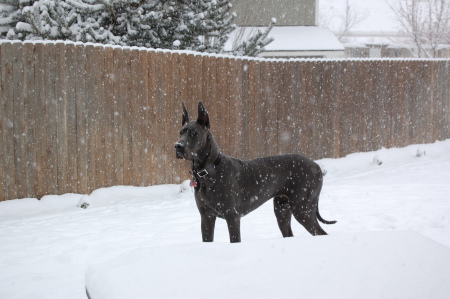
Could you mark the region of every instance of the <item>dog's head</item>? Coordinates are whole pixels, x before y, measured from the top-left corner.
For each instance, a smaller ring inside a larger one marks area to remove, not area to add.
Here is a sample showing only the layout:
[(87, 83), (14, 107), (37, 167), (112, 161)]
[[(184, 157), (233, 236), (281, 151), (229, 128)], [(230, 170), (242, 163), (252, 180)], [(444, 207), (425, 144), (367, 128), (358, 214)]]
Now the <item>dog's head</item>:
[(177, 159), (182, 159), (191, 160), (195, 158), (199, 152), (207, 146), (208, 140), (209, 131), (210, 127), (209, 116), (206, 110), (201, 102), (199, 102), (198, 107), (198, 117), (196, 121), (189, 121), (189, 116), (183, 102), (182, 106), (183, 110), (182, 117), (182, 128), (180, 132), (180, 136), (179, 140), (175, 144), (175, 151)]

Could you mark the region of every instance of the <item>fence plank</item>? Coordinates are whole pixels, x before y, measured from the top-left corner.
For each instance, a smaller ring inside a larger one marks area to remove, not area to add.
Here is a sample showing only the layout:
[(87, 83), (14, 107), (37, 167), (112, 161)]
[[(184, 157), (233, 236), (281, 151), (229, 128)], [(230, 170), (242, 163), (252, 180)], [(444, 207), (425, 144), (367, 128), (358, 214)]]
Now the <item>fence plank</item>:
[(314, 78), (313, 67), (313, 62), (309, 61), (302, 65), (302, 69), (300, 71), (302, 79), (301, 84), (301, 90), (302, 98), (300, 101), (300, 107), (301, 113), (300, 118), (301, 136), (299, 146), (301, 150), (305, 155), (310, 156), (312, 155), (313, 130), (312, 126), (313, 122), (313, 110), (311, 104), (315, 101), (313, 93), (312, 79)]
[(230, 91), (230, 95), (236, 99), (235, 111), (233, 114), (233, 118), (230, 117), (236, 127), (235, 131), (237, 139), (235, 143), (235, 157), (242, 158), (246, 157), (246, 141), (244, 138), (245, 133), (244, 133), (247, 129), (247, 112), (245, 100), (244, 95), (246, 91), (244, 89), (242, 85), (243, 79), (243, 68), (242, 61), (235, 59), (232, 60), (233, 69), (232, 88)]
[(255, 136), (253, 145), (254, 157), (260, 157), (264, 156), (266, 151), (265, 146), (268, 141), (265, 135), (265, 129), (266, 123), (265, 119), (266, 109), (266, 87), (265, 83), (263, 79), (267, 72), (265, 68), (265, 63), (259, 61), (256, 68), (256, 80), (257, 82), (255, 88), (255, 98), (254, 103), (255, 107), (254, 114), (255, 114), (254, 131)]
[(5, 110), (6, 96), (4, 93), (3, 84), (4, 84), (3, 80), (5, 75), (6, 69), (5, 71), (5, 66), (2, 54), (2, 47), (0, 47), (0, 167), (1, 165), (0, 172), (0, 201), (2, 201), (6, 198), (5, 193), (5, 176), (4, 161), (6, 160), (5, 155), (6, 155), (4, 147), (5, 142), (7, 142), (4, 132), (5, 132), (6, 120)]
[[(157, 138), (155, 141), (155, 154), (154, 165), (156, 172), (156, 184), (160, 184), (168, 182), (168, 176), (166, 171), (165, 146), (165, 129), (166, 125), (165, 116), (165, 86), (165, 76), (164, 74), (166, 65), (165, 54), (161, 52), (157, 52), (155, 56), (155, 75), (156, 79), (155, 84), (156, 97), (155, 106), (155, 114), (154, 125), (156, 129), (156, 134)], [(156, 140), (160, 141), (156, 142)]]
[(394, 104), (392, 108), (392, 133), (398, 136), (394, 139), (400, 143), (404, 143), (404, 137), (402, 125), (403, 122), (401, 118), (404, 113), (404, 105), (403, 101), (404, 97), (404, 86), (402, 83), (404, 76), (404, 64), (400, 63), (397, 68), (393, 83), (396, 88), (394, 88), (393, 93)]
[(273, 87), (271, 83), (271, 79), (270, 75), (271, 67), (270, 62), (266, 62), (261, 64), (261, 74), (260, 72), (261, 80), (261, 84), (259, 92), (258, 101), (258, 110), (260, 117), (257, 124), (259, 130), (257, 133), (260, 146), (259, 144), (258, 148), (260, 149), (258, 156), (265, 156), (269, 155), (270, 151), (270, 147), (274, 141), (271, 135), (271, 131), (273, 130), (273, 124), (270, 119), (270, 113), (274, 113), (276, 111), (271, 110), (272, 92)]
[(342, 125), (343, 131), (342, 135), (344, 136), (344, 144), (345, 144), (343, 152), (344, 155), (348, 154), (352, 152), (354, 148), (354, 139), (353, 116), (353, 111), (357, 111), (354, 104), (353, 92), (352, 87), (356, 85), (355, 79), (357, 75), (353, 66), (353, 62), (348, 62), (347, 67), (346, 79), (344, 83), (346, 87), (345, 92), (345, 100), (343, 104), (343, 111), (345, 111), (342, 116), (344, 120)]
[[(273, 96), (276, 113), (274, 116), (276, 127), (274, 127), (275, 144), (271, 146), (274, 147), (274, 154), (281, 154), (286, 152), (281, 148), (283, 148), (283, 134), (289, 133), (288, 130), (288, 124), (285, 120), (287, 112), (284, 108), (285, 104), (285, 84), (284, 86), (285, 80), (286, 71), (284, 68), (284, 62), (278, 61), (273, 63), (272, 75), (274, 77), (272, 82), (274, 83), (275, 87)], [(278, 73), (279, 71), (279, 76), (274, 76), (273, 74)]]
[(169, 158), (173, 160), (173, 183), (180, 183), (189, 178), (188, 168), (186, 164), (176, 158), (175, 154), (174, 143), (178, 140), (180, 131), (182, 124), (182, 103), (187, 97), (187, 79), (186, 81), (188, 62), (186, 53), (182, 53), (175, 55), (174, 60), (175, 66), (173, 72), (173, 94), (171, 122), (172, 122), (172, 130), (170, 134), (169, 151), (167, 154)]
[(56, 124), (56, 143), (55, 147), (56, 153), (57, 181), (58, 179), (58, 192), (63, 193), (67, 193), (68, 179), (68, 130), (68, 115), (67, 110), (68, 102), (67, 104), (68, 97), (66, 96), (68, 91), (67, 70), (65, 66), (65, 52), (66, 48), (64, 42), (57, 42), (55, 45), (55, 54), (54, 58), (56, 63), (55, 66), (54, 90), (55, 112), (54, 118), (51, 123)]
[[(227, 119), (228, 111), (227, 102), (227, 94), (226, 90), (228, 86), (226, 84), (222, 84), (219, 82), (226, 82), (227, 72), (226, 65), (227, 61), (221, 57), (217, 59), (216, 66), (216, 78), (210, 78), (212, 84), (216, 85), (216, 95), (214, 100), (211, 104), (211, 118), (212, 124), (211, 131), (213, 132), (215, 140), (219, 145), (220, 149), (224, 152), (225, 155), (231, 155), (226, 146), (227, 142), (226, 133), (226, 129), (228, 124)], [(214, 74), (214, 68), (212, 68), (212, 74)]]
[(293, 145), (297, 152), (304, 154), (306, 153), (303, 147), (302, 149), (303, 136), (303, 120), (304, 111), (303, 107), (306, 100), (306, 96), (305, 83), (306, 80), (304, 72), (305, 64), (299, 62), (295, 62), (292, 67), (294, 68), (291, 82), (296, 82), (292, 88), (292, 98), (291, 102), (293, 107), (294, 107), (292, 116), (295, 129), (293, 137)]
[(149, 72), (148, 77), (148, 85), (149, 101), (148, 105), (149, 129), (149, 144), (150, 160), (148, 166), (148, 171), (150, 175), (150, 184), (157, 184), (158, 180), (157, 157), (158, 148), (156, 140), (158, 140), (158, 124), (157, 117), (158, 113), (157, 106), (157, 97), (158, 87), (157, 76), (159, 75), (157, 72), (157, 67), (156, 52), (148, 52), (147, 67)]
[(252, 124), (250, 123), (249, 106), (250, 105), (249, 100), (249, 61), (243, 61), (242, 63), (238, 63), (236, 67), (239, 67), (239, 77), (237, 81), (239, 85), (237, 88), (241, 89), (242, 107), (242, 113), (241, 111), (242, 123), (241, 137), (242, 145), (242, 157), (249, 157), (250, 153), (249, 134), (249, 128)]
[(431, 62), (427, 62), (420, 65), (420, 72), (422, 79), (419, 84), (421, 85), (417, 93), (419, 98), (417, 100), (420, 111), (421, 116), (419, 121), (418, 126), (419, 143), (425, 143), (428, 138), (427, 137), (428, 134), (432, 134), (432, 131), (429, 125), (431, 119), (428, 117), (431, 113), (430, 109), (432, 105), (432, 101), (430, 93), (431, 81), (429, 69), (431, 68)]
[(336, 62), (333, 62), (333, 66), (331, 84), (330, 90), (331, 94), (332, 107), (332, 131), (333, 141), (332, 156), (337, 157), (341, 155), (340, 148), (341, 150), (342, 134), (341, 123), (339, 118), (342, 107), (343, 87), (342, 73), (342, 69), (341, 65)]
[[(9, 175), (7, 170), (9, 158), (8, 157), (7, 147), (7, 143), (9, 143), (7, 131), (9, 130), (8, 127), (9, 122), (8, 118), (9, 116), (7, 113), (8, 91), (8, 84), (7, 80), (11, 77), (11, 63), (9, 60), (9, 56), (4, 46), (0, 48), (0, 143), (1, 141), (0, 148), (0, 201), (4, 200), (10, 196), (7, 191), (7, 187), (9, 183)], [(8, 68), (8, 62), (10, 66)]]
[(91, 83), (86, 81), (87, 77), (86, 70), (87, 56), (84, 45), (76, 45), (75, 48), (74, 72), (75, 76), (75, 93), (74, 98), (76, 102), (76, 133), (77, 171), (77, 188), (78, 192), (86, 193), (89, 191), (88, 184), (88, 163), (88, 142), (87, 111), (88, 107), (86, 106), (87, 96), (87, 87), (86, 85)]
[(128, 118), (128, 136), (129, 136), (126, 147), (129, 147), (130, 163), (130, 173), (131, 179), (128, 184), (140, 186), (141, 177), (141, 171), (140, 150), (142, 147), (139, 129), (139, 110), (141, 109), (139, 101), (140, 85), (140, 77), (139, 66), (140, 62), (138, 49), (132, 49), (130, 55), (130, 72), (128, 75), (128, 80), (127, 87), (129, 90), (129, 99), (128, 104), (125, 108), (125, 114)]
[(59, 57), (55, 43), (50, 43), (47, 48), (46, 55), (46, 63), (44, 67), (44, 76), (45, 80), (44, 85), (44, 96), (46, 100), (45, 105), (45, 120), (46, 128), (45, 132), (46, 136), (45, 144), (46, 146), (45, 169), (47, 181), (44, 183), (48, 185), (47, 189), (50, 194), (59, 194), (57, 155), (57, 110), (56, 87), (55, 85), (57, 73), (57, 61), (56, 57)]
[(95, 93), (98, 86), (98, 82), (95, 75), (98, 68), (98, 62), (95, 58), (95, 48), (91, 45), (86, 45), (85, 49), (86, 53), (86, 95), (85, 99), (86, 119), (86, 125), (87, 129), (86, 131), (87, 139), (86, 137), (87, 147), (87, 185), (89, 192), (93, 190), (97, 182), (95, 162), (96, 158), (96, 151), (98, 139), (95, 125), (96, 121), (96, 110), (97, 110)]
[(242, 116), (242, 89), (238, 87), (237, 80), (239, 80), (239, 75), (237, 67), (237, 63), (236, 59), (229, 59), (228, 62), (228, 89), (228, 107), (233, 107), (233, 109), (228, 109), (228, 125), (225, 129), (228, 136), (228, 146), (230, 149), (230, 155), (234, 157), (238, 157), (242, 158), (242, 144), (240, 135), (242, 134), (242, 122), (241, 124)]
[(105, 152), (103, 153), (104, 165), (105, 168), (103, 169), (105, 178), (104, 181), (104, 186), (113, 186), (117, 180), (117, 172), (115, 168), (115, 159), (114, 155), (115, 151), (114, 147), (114, 138), (115, 134), (114, 129), (114, 104), (117, 99), (114, 90), (116, 79), (114, 68), (114, 49), (109, 47), (103, 50), (104, 60), (103, 89), (104, 87), (103, 104), (102, 111), (104, 115), (103, 119), (104, 121), (104, 132), (103, 130), (104, 138), (104, 146)]
[(114, 92), (114, 99), (112, 104), (113, 108), (113, 124), (114, 128), (113, 149), (113, 163), (115, 171), (115, 184), (122, 185), (124, 184), (124, 170), (123, 135), (123, 126), (125, 125), (123, 108), (125, 99), (124, 100), (125, 77), (128, 75), (124, 73), (124, 65), (128, 62), (124, 58), (124, 50), (120, 48), (114, 48), (113, 53), (113, 63), (114, 67), (112, 75), (114, 79), (113, 94)]
[(1, 48), (1, 57), (0, 61), (1, 75), (1, 88), (0, 92), (2, 107), (1, 105), (2, 115), (1, 121), (2, 123), (2, 145), (1, 145), (3, 154), (2, 156), (2, 168), (1, 170), (3, 178), (2, 182), (4, 193), (4, 198), (8, 199), (17, 198), (15, 182), (14, 152), (14, 109), (13, 69), (14, 65), (13, 60), (15, 47), (10, 43), (4, 43)]
[(25, 139), (26, 123), (27, 121), (25, 117), (25, 104), (26, 100), (25, 96), (27, 87), (24, 83), (24, 62), (23, 64), (24, 47), (21, 43), (15, 47), (15, 51), (13, 59), (14, 66), (12, 75), (13, 83), (14, 104), (13, 108), (14, 112), (14, 126), (13, 130), (14, 134), (14, 154), (15, 176), (15, 185), (17, 189), (17, 194), (21, 197), (26, 197), (27, 182), (26, 173), (26, 166)]
[(121, 128), (122, 130), (122, 139), (121, 148), (123, 152), (123, 185), (132, 185), (132, 171), (133, 167), (132, 162), (132, 139), (131, 130), (132, 124), (131, 113), (132, 115), (131, 100), (130, 76), (131, 70), (131, 49), (124, 49), (122, 59), (124, 59), (124, 63), (121, 69), (121, 80), (120, 96), (121, 94), (120, 102), (121, 100), (122, 118), (123, 124)]
[(178, 75), (180, 66), (179, 63), (179, 53), (171, 53), (167, 58), (171, 67), (167, 71), (167, 88), (168, 92), (166, 96), (165, 111), (166, 130), (164, 155), (166, 159), (166, 164), (169, 181), (175, 183), (180, 183), (180, 170), (179, 168), (180, 164), (177, 160), (174, 154), (174, 143), (178, 140), (180, 128), (179, 105), (177, 105), (179, 88)]
[[(95, 186), (106, 186), (107, 182), (105, 172), (107, 167), (106, 160), (107, 151), (106, 144), (106, 134), (105, 127), (107, 126), (106, 119), (107, 110), (106, 108), (110, 104), (106, 102), (105, 89), (105, 48), (101, 47), (94, 47), (93, 58), (96, 61), (92, 63), (95, 67), (94, 72), (94, 86), (93, 102), (92, 104), (94, 108), (92, 123), (95, 131), (96, 141), (95, 150), (93, 154), (95, 166), (95, 173), (96, 177)], [(93, 186), (93, 190), (97, 187)]]
[(47, 190), (46, 184), (47, 184), (45, 173), (45, 159), (44, 154), (46, 150), (45, 146), (45, 128), (43, 120), (45, 115), (46, 103), (44, 89), (45, 76), (44, 69), (46, 50), (43, 44), (36, 43), (34, 46), (35, 58), (35, 78), (34, 82), (35, 84), (34, 88), (35, 94), (35, 107), (36, 111), (35, 122), (35, 142), (34, 146), (36, 151), (35, 155), (36, 163), (37, 189), (34, 195), (37, 197), (41, 197), (46, 194)]
[(300, 79), (299, 74), (299, 62), (295, 62), (293, 63), (287, 63), (285, 67), (286, 67), (288, 73), (285, 79), (287, 85), (286, 90), (287, 94), (286, 97), (287, 120), (291, 128), (289, 136), (287, 136), (289, 139), (287, 145), (288, 147), (285, 152), (297, 153), (301, 154), (302, 152), (299, 146), (300, 135), (301, 133), (300, 121), (298, 116), (301, 113), (300, 108), (300, 103), (301, 99), (300, 88), (298, 83)]
[(31, 43), (24, 43), (23, 48), (24, 86), (23, 90), (24, 100), (24, 129), (22, 142), (24, 143), (25, 154), (23, 163), (21, 163), (22, 167), (26, 167), (25, 171), (26, 197), (31, 197), (37, 193), (37, 179), (36, 166), (37, 168), (36, 159), (36, 141), (35, 136), (37, 121), (36, 116), (37, 118), (35, 99), (35, 68), (36, 58), (34, 54), (34, 45)]
[(332, 92), (333, 88), (331, 87), (333, 83), (332, 80), (332, 62), (325, 62), (321, 64), (322, 66), (321, 70), (318, 70), (318, 77), (320, 73), (320, 87), (318, 91), (317, 100), (317, 111), (316, 116), (317, 120), (316, 123), (322, 124), (319, 134), (320, 138), (317, 138), (318, 142), (316, 148), (320, 153), (321, 156), (332, 156), (332, 148), (329, 143), (333, 140), (333, 135), (332, 106), (334, 101)]
[(67, 180), (66, 191), (72, 193), (77, 192), (78, 188), (77, 183), (78, 179), (77, 166), (77, 120), (76, 101), (75, 97), (76, 91), (76, 83), (77, 77), (75, 69), (76, 57), (76, 46), (70, 44), (65, 46), (64, 67), (66, 74), (63, 79), (64, 79), (65, 90), (63, 90), (63, 100), (66, 104), (66, 108), (63, 112), (67, 114), (66, 144), (67, 164)]
[(448, 60), (444, 63), (440, 63), (437, 68), (438, 70), (436, 76), (436, 83), (437, 89), (435, 93), (436, 105), (434, 121), (435, 128), (440, 131), (436, 134), (438, 140), (442, 140), (448, 137), (448, 132), (450, 132), (450, 89), (448, 86), (448, 79), (450, 75), (450, 61)]
[(140, 147), (141, 169), (141, 186), (147, 186), (151, 184), (150, 177), (150, 172), (149, 168), (151, 159), (151, 151), (150, 147), (151, 139), (149, 138), (150, 132), (150, 127), (149, 87), (149, 83), (148, 56), (148, 51), (141, 49), (139, 58), (140, 88), (140, 99), (139, 97), (140, 105), (140, 115), (139, 126), (141, 142), (142, 146)]
[(169, 158), (169, 153), (173, 153), (172, 146), (175, 134), (171, 134), (173, 131), (174, 113), (172, 110), (172, 98), (173, 88), (172, 84), (173, 80), (173, 70), (175, 67), (173, 61), (173, 54), (164, 52), (162, 58), (165, 62), (162, 74), (163, 76), (163, 88), (164, 92), (161, 98), (161, 115), (163, 119), (164, 126), (164, 130), (161, 134), (161, 140), (164, 140), (160, 159), (162, 162), (163, 172), (165, 172), (165, 177), (166, 181), (173, 182), (173, 154)]

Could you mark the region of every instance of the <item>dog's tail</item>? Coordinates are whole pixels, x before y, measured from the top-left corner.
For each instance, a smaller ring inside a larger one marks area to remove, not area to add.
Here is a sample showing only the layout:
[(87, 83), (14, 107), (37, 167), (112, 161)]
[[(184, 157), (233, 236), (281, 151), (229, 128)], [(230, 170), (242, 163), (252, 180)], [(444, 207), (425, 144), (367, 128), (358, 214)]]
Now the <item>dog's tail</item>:
[(338, 221), (332, 220), (334, 221), (328, 221), (322, 218), (320, 214), (318, 208), (316, 211), (316, 215), (319, 221), (325, 224), (334, 224)]

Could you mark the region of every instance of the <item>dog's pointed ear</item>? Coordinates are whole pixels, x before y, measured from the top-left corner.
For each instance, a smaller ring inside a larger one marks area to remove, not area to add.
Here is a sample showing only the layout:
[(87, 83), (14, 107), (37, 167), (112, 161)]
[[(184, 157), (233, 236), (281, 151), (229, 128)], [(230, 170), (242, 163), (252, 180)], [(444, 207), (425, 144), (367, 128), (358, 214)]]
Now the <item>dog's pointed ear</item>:
[(198, 123), (204, 126), (209, 129), (210, 129), (210, 124), (209, 117), (208, 113), (201, 102), (199, 102), (198, 107), (198, 116), (197, 123)]
[(182, 104), (183, 111), (182, 116), (182, 126), (183, 126), (187, 123), (189, 122), (189, 116), (186, 108), (184, 104), (184, 101)]

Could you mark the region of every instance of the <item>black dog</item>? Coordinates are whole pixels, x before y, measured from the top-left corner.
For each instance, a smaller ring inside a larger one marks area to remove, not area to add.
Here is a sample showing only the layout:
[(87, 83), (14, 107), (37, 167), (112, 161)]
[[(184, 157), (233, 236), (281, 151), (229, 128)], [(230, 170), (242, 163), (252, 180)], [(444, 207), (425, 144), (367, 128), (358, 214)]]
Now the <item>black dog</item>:
[(292, 154), (279, 155), (244, 161), (222, 155), (210, 131), (209, 115), (200, 101), (198, 107), (198, 119), (194, 121), (189, 121), (188, 113), (183, 103), (182, 127), (179, 140), (175, 143), (176, 157), (192, 161), (191, 169), (194, 178), (192, 184), (195, 188), (195, 198), (201, 217), (201, 227), (203, 242), (213, 242), (216, 217), (224, 218), (227, 223), (231, 242), (240, 242), (240, 218), (259, 207), (269, 199), (274, 198), (274, 211), (283, 237), (289, 237), (293, 236), (291, 228), (291, 216), (294, 215), (295, 219), (309, 232), (313, 235), (326, 235), (325, 231), (320, 227), (318, 220), (326, 224), (332, 224), (337, 221), (326, 221), (320, 216), (318, 208), (318, 201), (323, 181), (323, 175), (319, 166), (311, 160), (300, 155)]

